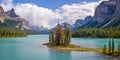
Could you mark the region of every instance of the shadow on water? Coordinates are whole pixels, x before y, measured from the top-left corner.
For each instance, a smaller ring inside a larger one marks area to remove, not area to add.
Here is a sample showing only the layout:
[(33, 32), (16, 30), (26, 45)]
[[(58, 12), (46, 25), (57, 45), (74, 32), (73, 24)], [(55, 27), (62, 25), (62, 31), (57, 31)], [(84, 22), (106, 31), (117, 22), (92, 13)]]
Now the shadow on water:
[(54, 49), (49, 49), (49, 53), (50, 57), (49, 55), (50, 59), (51, 60), (71, 60), (71, 52), (67, 52), (52, 50)]

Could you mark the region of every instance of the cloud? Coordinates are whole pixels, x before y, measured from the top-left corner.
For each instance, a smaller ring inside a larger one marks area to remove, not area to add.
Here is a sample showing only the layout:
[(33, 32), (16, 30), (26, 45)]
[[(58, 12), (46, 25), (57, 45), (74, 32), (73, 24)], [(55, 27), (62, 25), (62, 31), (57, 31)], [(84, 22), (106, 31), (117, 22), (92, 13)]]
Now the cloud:
[(60, 8), (62, 11), (61, 17), (62, 16), (63, 16), (63, 20), (65, 20), (72, 24), (76, 21), (75, 20), (79, 19), (83, 19), (87, 16), (92, 15), (93, 16), (94, 15), (94, 11), (96, 7), (98, 4), (97, 2), (90, 2), (92, 3), (82, 2), (84, 3), (74, 4), (68, 5), (64, 5)]
[(0, 4), (4, 9), (6, 11), (11, 10), (9, 9), (13, 8), (13, 2), (12, 4), (13, 0), (2, 0), (1, 4)]
[(58, 17), (56, 13), (50, 9), (42, 7), (40, 7), (34, 4), (30, 4), (26, 3), (24, 4), (20, 4), (15, 7), (16, 12), (22, 16), (23, 17), (27, 19), (28, 21), (29, 19), (29, 23), (32, 25), (42, 26), (50, 28), (48, 27), (50, 27), (49, 22), (53, 20), (58, 19)]
[(61, 22), (66, 22), (66, 21), (70, 23), (71, 24), (73, 24), (76, 20), (77, 19), (84, 19), (86, 16), (91, 15), (93, 16), (95, 11), (95, 8), (104, 0), (101, 0), (97, 2), (89, 2), (75, 3), (68, 5), (64, 5), (55, 10), (50, 9), (38, 6), (38, 5), (31, 3), (19, 3), (13, 4), (13, 0), (3, 0), (1, 4), (0, 5), (3, 6), (4, 10), (5, 8), (5, 11), (11, 10), (9, 9), (14, 8), (17, 14), (26, 19), (29, 23), (31, 25), (43, 26), (49, 28), (50, 28), (56, 25), (56, 23), (59, 19)]
[(56, 14), (58, 13), (56, 13), (50, 9), (38, 6), (35, 4), (30, 3), (26, 3), (22, 4), (24, 3), (19, 3), (15, 5), (13, 5), (12, 0), (3, 0), (3, 3), (2, 1), (1, 6), (3, 6), (4, 10), (7, 11), (11, 9), (12, 8), (14, 8), (16, 13), (27, 20), (31, 26), (32, 25), (39, 26), (40, 27), (41, 26), (49, 28), (51, 27), (49, 24), (49, 22), (53, 21), (51, 20), (55, 20), (59, 19), (58, 15)]
[[(94, 16), (94, 13), (97, 6), (103, 1), (109, 1), (107, 0), (101, 0), (97, 2), (87, 2), (83, 1), (82, 3), (74, 3), (70, 5), (64, 5), (61, 7), (60, 7), (59, 11), (60, 9), (59, 14), (60, 12), (60, 16), (64, 17), (63, 18), (62, 20), (69, 22), (70, 24), (74, 24), (75, 23), (77, 19), (83, 19), (84, 20), (86, 16), (90, 16), (88, 15)], [(61, 12), (62, 12), (63, 13), (61, 13)]]

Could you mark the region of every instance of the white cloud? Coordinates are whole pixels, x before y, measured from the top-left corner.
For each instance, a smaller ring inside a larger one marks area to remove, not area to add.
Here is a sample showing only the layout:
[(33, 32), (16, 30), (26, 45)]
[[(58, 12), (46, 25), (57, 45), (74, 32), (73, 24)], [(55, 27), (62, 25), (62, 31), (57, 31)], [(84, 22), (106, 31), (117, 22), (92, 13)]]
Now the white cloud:
[(5, 10), (6, 11), (11, 10), (9, 9), (14, 8), (17, 14), (24, 18), (28, 21), (30, 25), (43, 26), (48, 28), (52, 27), (49, 25), (49, 21), (50, 23), (51, 21), (59, 18), (57, 14), (58, 13), (56, 13), (50, 9), (42, 7), (40, 7), (34, 4), (30, 3), (23, 3), (25, 4), (19, 3), (13, 6), (12, 1), (13, 0), (5, 0), (1, 3), (1, 7), (2, 5)]
[(50, 27), (49, 22), (55, 19), (58, 19), (58, 17), (56, 13), (50, 9), (42, 7), (40, 7), (34, 4), (30, 4), (26, 3), (24, 4), (20, 4), (15, 7), (17, 13), (20, 14), (20, 15), (30, 21), (28, 22), (33, 25), (43, 26), (46, 27)]
[(54, 11), (51, 9), (46, 8), (35, 5), (37, 4), (27, 3), (18, 3), (13, 5), (13, 1), (11, 0), (3, 0), (3, 1), (0, 5), (3, 6), (3, 7), (5, 10), (6, 11), (10, 10), (11, 8), (15, 8), (16, 13), (22, 17), (23, 17), (32, 25), (42, 26), (50, 28), (52, 24), (53, 25), (57, 24), (56, 23), (52, 23), (51, 25), (48, 23), (55, 21), (53, 20), (58, 20), (58, 18), (61, 22), (65, 22), (66, 21), (72, 24), (77, 20), (75, 19), (84, 19), (86, 16), (91, 15), (92, 15), (93, 17), (96, 6), (98, 6), (100, 2), (104, 1), (102, 0), (101, 0), (97, 2), (86, 2), (78, 3), (74, 3), (70, 5), (64, 5), (60, 7)]
[(0, 4), (4, 9), (6, 11), (11, 10), (9, 9), (13, 8), (13, 3), (12, 5), (13, 0), (2, 0), (2, 3)]
[(60, 14), (64, 17), (63, 20), (69, 21), (69, 23), (73, 24), (74, 23), (76, 19), (83, 19), (87, 16), (92, 15), (93, 16), (94, 15), (94, 11), (96, 7), (98, 4), (97, 2), (93, 2), (89, 3), (85, 2), (84, 3), (76, 4), (69, 5), (65, 5), (60, 8), (62, 10), (62, 14)]
[(59, 10), (62, 10), (59, 12), (63, 12), (59, 14), (61, 15), (59, 16), (62, 16), (64, 21), (66, 21), (72, 24), (74, 24), (75, 23), (77, 19), (85, 19), (85, 17), (90, 15), (93, 16), (94, 16), (95, 8), (103, 1), (109, 1), (107, 0), (101, 0), (97, 2), (87, 2), (83, 1), (82, 3), (76, 3), (69, 5), (63, 5), (62, 8), (61, 6)]

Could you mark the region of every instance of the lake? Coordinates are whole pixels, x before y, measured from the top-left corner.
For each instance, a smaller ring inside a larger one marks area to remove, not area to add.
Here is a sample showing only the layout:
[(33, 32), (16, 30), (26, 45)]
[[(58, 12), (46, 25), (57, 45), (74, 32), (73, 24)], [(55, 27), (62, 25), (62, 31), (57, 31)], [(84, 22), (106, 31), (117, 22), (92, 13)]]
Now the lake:
[[(119, 60), (119, 59), (106, 56), (104, 56), (100, 54), (93, 52), (79, 52), (75, 51), (69, 52), (60, 52), (49, 48), (44, 45), (41, 44), (47, 43), (49, 39), (48, 40), (49, 36), (47, 35), (29, 35), (28, 37), (24, 37), (20, 38), (22, 37), (14, 38), (0, 38), (0, 60), (116, 60), (114, 59), (118, 60)], [(79, 46), (93, 48), (102, 48), (104, 44), (108, 44), (109, 39), (105, 38), (72, 38), (72, 39), (71, 43)], [(117, 45), (120, 40), (120, 39), (115, 39), (116, 47), (117, 49)]]

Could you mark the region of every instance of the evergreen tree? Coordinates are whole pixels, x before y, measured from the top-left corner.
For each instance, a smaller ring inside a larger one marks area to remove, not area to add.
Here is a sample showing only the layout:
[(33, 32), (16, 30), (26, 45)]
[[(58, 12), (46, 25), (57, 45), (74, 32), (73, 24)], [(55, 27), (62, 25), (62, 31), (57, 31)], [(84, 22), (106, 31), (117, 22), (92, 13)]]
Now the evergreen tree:
[(71, 32), (69, 28), (68, 29), (68, 44), (72, 43), (71, 42)]
[(60, 24), (58, 22), (57, 28), (55, 40), (56, 45), (60, 45)]
[(0, 31), (0, 37), (22, 37), (27, 36), (27, 33), (24, 31), (12, 29), (7, 30), (9, 29), (7, 29), (1, 28)]
[(54, 31), (52, 29), (51, 33), (52, 37), (51, 40), (52, 38), (52, 42), (53, 44), (55, 40), (54, 39)]
[(118, 42), (118, 52), (120, 55), (120, 42)]
[(109, 46), (108, 44), (109, 48), (109, 54), (111, 54), (111, 38), (109, 41)]
[(106, 54), (106, 43), (103, 48), (103, 54)]
[[(120, 28), (104, 28), (100, 29), (102, 28), (97, 29), (93, 28), (85, 28), (87, 29), (82, 29), (73, 31), (72, 34), (73, 37), (91, 37), (104, 38), (109, 38), (107, 37), (111, 38), (114, 37), (115, 38), (119, 38), (120, 36)], [(113, 34), (113, 32), (114, 32), (114, 33)]]
[(56, 42), (56, 45), (64, 44), (64, 33), (60, 24), (58, 23), (56, 34), (56, 38), (55, 36), (56, 40), (55, 38)]
[(68, 28), (66, 24), (65, 25), (65, 30), (64, 28), (65, 38), (65, 45), (66, 45), (70, 44), (71, 40), (71, 32), (69, 28)]
[(115, 47), (114, 43), (114, 39), (112, 37), (112, 55), (114, 52), (114, 45)]
[(54, 31), (52, 30), (50, 30), (49, 39), (49, 43), (54, 43)]
[(60, 31), (60, 44), (63, 45), (64, 45), (64, 32), (61, 26), (59, 27)]
[(68, 28), (66, 24), (65, 25), (65, 30), (64, 28), (65, 36), (65, 45), (69, 44), (68, 43), (69, 37)]
[(49, 43), (51, 43), (51, 31), (49, 34)]
[[(70, 29), (66, 26), (64, 30), (64, 32), (60, 24), (58, 23), (55, 35), (54, 36), (54, 31), (51, 30), (49, 36), (49, 43), (51, 43), (58, 46), (60, 45), (65, 46), (69, 44), (70, 44), (71, 40), (71, 33)], [(55, 37), (55, 38), (54, 39), (54, 37)]]

